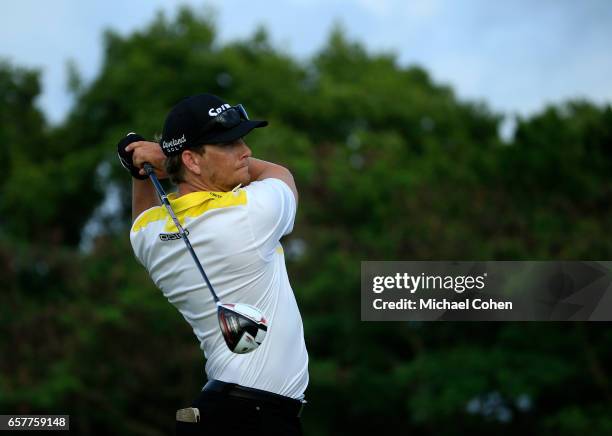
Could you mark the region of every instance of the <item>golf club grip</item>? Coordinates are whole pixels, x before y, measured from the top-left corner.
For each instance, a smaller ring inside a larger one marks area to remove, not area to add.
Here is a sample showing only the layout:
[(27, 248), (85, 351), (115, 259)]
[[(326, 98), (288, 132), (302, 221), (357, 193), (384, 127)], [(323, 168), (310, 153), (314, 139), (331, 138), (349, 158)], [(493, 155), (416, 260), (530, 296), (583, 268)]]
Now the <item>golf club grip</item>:
[(219, 299), (203, 268), (201, 263), (194, 250), (188, 238), (186, 233), (181, 225), (172, 208), (165, 192), (159, 180), (155, 174), (153, 166), (146, 161), (143, 166), (146, 172), (153, 184), (161, 201), (167, 210), (193, 259), (196, 265), (207, 285), (215, 302), (218, 303)]

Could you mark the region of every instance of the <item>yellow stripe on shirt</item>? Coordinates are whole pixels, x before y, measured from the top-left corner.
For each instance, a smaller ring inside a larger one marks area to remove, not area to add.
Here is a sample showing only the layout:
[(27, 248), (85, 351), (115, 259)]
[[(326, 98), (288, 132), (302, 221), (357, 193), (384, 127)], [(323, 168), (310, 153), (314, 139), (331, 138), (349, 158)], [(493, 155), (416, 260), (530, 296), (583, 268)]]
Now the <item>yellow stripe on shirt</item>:
[[(210, 210), (243, 205), (247, 203), (246, 191), (243, 188), (237, 191), (223, 192), (214, 192), (202, 191), (190, 193), (177, 198), (175, 193), (168, 195), (171, 205), (181, 225), (183, 226), (186, 218), (194, 218), (199, 216)], [(151, 223), (166, 220), (164, 231), (169, 232), (177, 232), (178, 230), (166, 210), (164, 206), (157, 206), (146, 211), (134, 222), (131, 231), (137, 232), (143, 229)]]

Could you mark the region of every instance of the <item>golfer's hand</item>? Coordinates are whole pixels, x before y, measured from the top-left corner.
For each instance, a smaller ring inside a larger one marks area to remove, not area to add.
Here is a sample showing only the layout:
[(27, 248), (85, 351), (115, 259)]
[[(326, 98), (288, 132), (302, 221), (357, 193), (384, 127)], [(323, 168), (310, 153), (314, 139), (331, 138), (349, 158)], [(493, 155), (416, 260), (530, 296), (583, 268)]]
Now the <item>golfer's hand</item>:
[(136, 167), (140, 168), (139, 174), (143, 175), (147, 174), (143, 168), (144, 163), (147, 162), (153, 166), (156, 174), (159, 179), (163, 179), (168, 177), (167, 173), (165, 172), (164, 165), (166, 158), (159, 144), (151, 141), (137, 141), (129, 144), (125, 149), (128, 152), (133, 151), (133, 162)]

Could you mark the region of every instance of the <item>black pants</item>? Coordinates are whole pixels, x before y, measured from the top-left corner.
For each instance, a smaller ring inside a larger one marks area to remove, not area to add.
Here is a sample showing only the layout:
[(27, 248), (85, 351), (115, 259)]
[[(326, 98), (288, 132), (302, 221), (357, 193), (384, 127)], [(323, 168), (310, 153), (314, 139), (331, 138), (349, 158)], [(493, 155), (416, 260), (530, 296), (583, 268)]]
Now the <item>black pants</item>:
[(269, 405), (263, 401), (231, 397), (222, 393), (206, 391), (202, 391), (191, 406), (200, 409), (200, 422), (196, 423), (176, 422), (176, 436), (197, 435), (237, 435), (248, 436), (252, 435), (279, 436), (285, 436), (302, 435), (300, 419), (296, 416), (292, 416)]

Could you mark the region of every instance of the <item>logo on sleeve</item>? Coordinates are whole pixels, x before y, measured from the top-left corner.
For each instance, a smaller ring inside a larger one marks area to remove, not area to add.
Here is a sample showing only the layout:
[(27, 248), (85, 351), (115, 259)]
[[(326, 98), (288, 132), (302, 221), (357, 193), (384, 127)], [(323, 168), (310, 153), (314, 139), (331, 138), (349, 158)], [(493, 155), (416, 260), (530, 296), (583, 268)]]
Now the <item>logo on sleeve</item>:
[[(159, 236), (161, 241), (163, 242), (181, 239), (182, 235), (179, 233), (160, 233)], [(188, 237), (189, 231), (185, 228), (185, 233)]]

